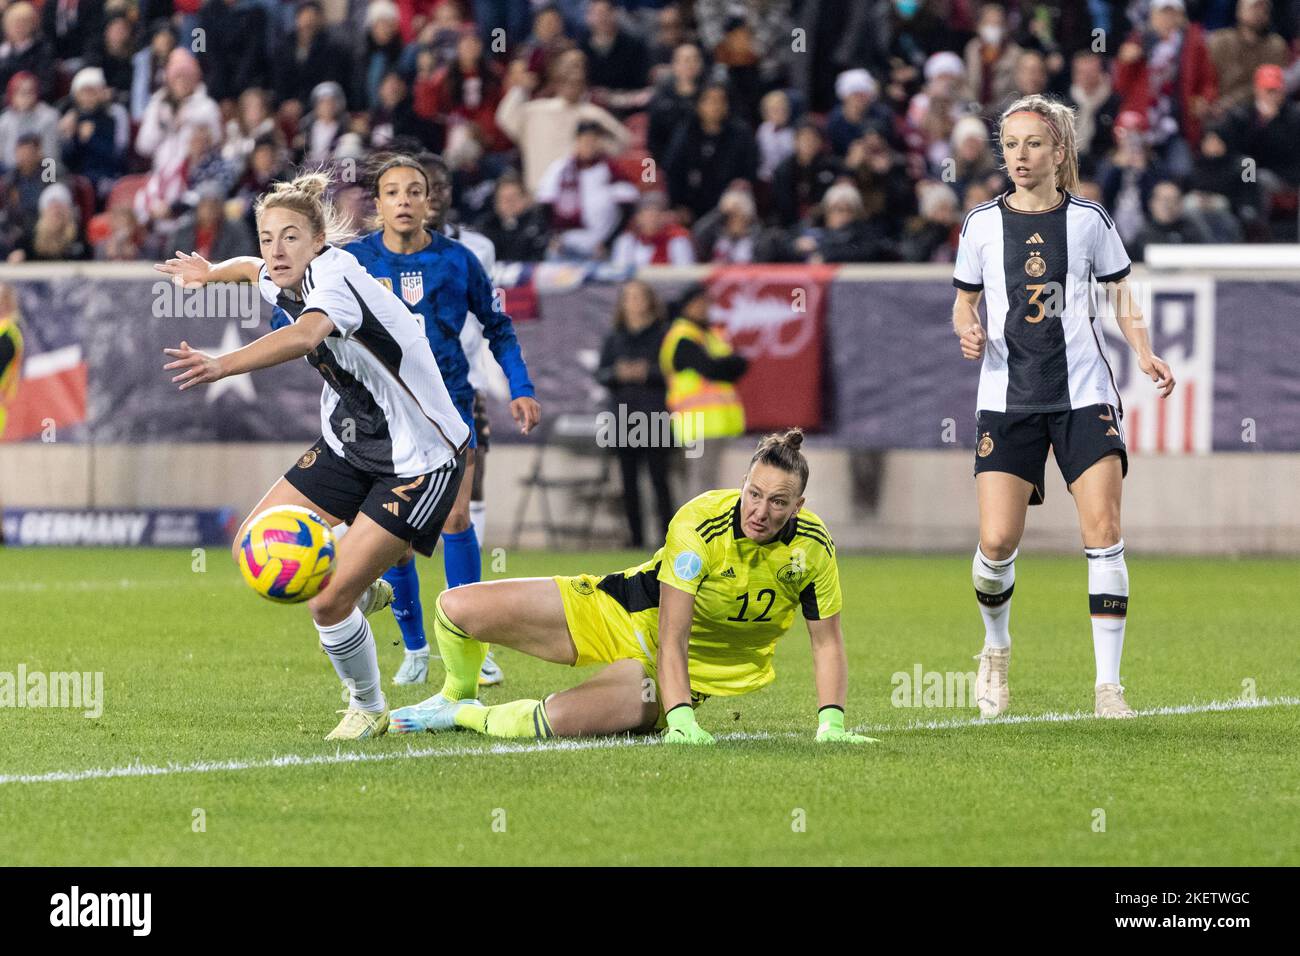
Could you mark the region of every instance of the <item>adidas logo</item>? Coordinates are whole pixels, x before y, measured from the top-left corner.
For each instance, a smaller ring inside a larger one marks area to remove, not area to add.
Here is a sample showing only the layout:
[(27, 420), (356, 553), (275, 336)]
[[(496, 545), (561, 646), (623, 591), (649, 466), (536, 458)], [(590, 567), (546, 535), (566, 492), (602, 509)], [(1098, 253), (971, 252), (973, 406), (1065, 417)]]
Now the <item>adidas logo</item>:
[(395, 516), (399, 515), (399, 511), (400, 507), (398, 502), (394, 501), (383, 504), (384, 509)]
[(1037, 232), (1027, 239), (1025, 244), (1042, 244), (1046, 241)]
[(729, 578), (734, 579), (736, 576), (734, 570), (729, 567), (721, 573), (720, 577), (725, 578)]
[(1107, 429), (1105, 436), (1118, 436), (1119, 434), (1117, 430), (1112, 426)]

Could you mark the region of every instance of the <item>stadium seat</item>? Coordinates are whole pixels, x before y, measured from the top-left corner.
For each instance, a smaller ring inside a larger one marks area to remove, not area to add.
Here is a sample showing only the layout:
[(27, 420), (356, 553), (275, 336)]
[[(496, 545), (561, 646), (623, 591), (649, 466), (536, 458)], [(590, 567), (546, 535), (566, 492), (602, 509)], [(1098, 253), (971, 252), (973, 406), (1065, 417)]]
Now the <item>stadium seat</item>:
[(125, 207), (130, 208), (133, 204), (135, 194), (142, 188), (148, 180), (148, 174), (137, 174), (123, 177), (115, 183), (109, 195), (106, 205), (107, 210)]
[(611, 160), (611, 164), (618, 173), (632, 183), (642, 192), (652, 192), (661, 190), (665, 187), (656, 179), (646, 180), (644, 160), (650, 157), (650, 153), (643, 148), (630, 148)]
[[(601, 510), (617, 516), (621, 492), (613, 478), (615, 460), (610, 450), (596, 445), (598, 419), (596, 413), (561, 413), (543, 425), (543, 432), (532, 467), (520, 480), (525, 492), (520, 496), (511, 535), (510, 549), (516, 549), (524, 532), (536, 529), (545, 531), (547, 548), (555, 548), (562, 538), (577, 539), (584, 548), (591, 547), (596, 531), (596, 517)], [(540, 522), (526, 519), (534, 491), (539, 495), (542, 515)], [(553, 493), (563, 496), (557, 511), (550, 498)], [(555, 451), (563, 452), (563, 458), (548, 468), (548, 462), (557, 458)], [(619, 538), (623, 533), (610, 528), (609, 534)], [(561, 520), (567, 516), (577, 516), (571, 520)]]

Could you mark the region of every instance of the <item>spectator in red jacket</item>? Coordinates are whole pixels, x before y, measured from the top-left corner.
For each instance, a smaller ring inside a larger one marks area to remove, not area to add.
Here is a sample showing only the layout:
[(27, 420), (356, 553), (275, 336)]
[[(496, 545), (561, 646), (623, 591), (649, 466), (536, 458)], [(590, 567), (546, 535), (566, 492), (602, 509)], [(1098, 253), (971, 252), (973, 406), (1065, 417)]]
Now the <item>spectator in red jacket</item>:
[(1194, 158), (1191, 143), (1199, 149), (1203, 123), (1218, 95), (1217, 76), (1202, 27), (1187, 22), (1183, 0), (1152, 0), (1147, 27), (1132, 34), (1119, 50), (1115, 86), (1122, 99), (1122, 109), (1141, 112), (1148, 117), (1153, 144), (1172, 175), (1181, 177), (1190, 174)]
[(396, 0), (399, 12), (399, 29), (403, 42), (409, 44), (418, 36), (425, 25), (429, 22), (432, 17), (434, 10), (444, 0)]
[(471, 122), (477, 125), (483, 136), (483, 142), (489, 152), (501, 152), (511, 148), (511, 141), (496, 127), (495, 112), (505, 92), (500, 68), (486, 56), (483, 42), (473, 27), (465, 30), (458, 39), (455, 60), (435, 74), (431, 87), (431, 96), (436, 114), (448, 118), (455, 117), (454, 122)]

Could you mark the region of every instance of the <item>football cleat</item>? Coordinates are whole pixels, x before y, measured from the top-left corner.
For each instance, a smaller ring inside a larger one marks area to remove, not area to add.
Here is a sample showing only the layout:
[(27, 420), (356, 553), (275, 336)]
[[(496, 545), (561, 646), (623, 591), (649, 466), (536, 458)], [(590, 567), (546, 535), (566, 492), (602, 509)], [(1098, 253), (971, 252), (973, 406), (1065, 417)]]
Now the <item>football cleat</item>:
[(480, 670), (478, 681), (480, 687), (500, 685), (503, 681), (504, 677), (501, 667), (495, 662), (490, 649)]
[(429, 655), (427, 647), (419, 651), (405, 650), (402, 664), (393, 679), (393, 684), (398, 685), (423, 684), (427, 682)]
[(1095, 686), (1095, 716), (1101, 718), (1120, 719), (1136, 717), (1136, 714), (1126, 701), (1123, 695), (1124, 688), (1120, 684), (1106, 683)]
[(378, 578), (366, 589), (356, 603), (356, 607), (367, 617), (390, 606), (394, 599), (394, 593), (393, 586), (382, 578)]
[(329, 740), (354, 740), (381, 736), (385, 734), (389, 727), (389, 712), (385, 710), (380, 712), (369, 712), (356, 707), (352, 707), (337, 712), (344, 715), (341, 721), (324, 739)]
[(394, 710), (391, 715), (391, 730), (395, 733), (439, 732), (456, 729), (454, 718), (458, 709), (463, 705), (469, 704), (481, 706), (480, 702), (475, 699), (453, 701), (449, 700), (439, 693), (417, 704)]
[(981, 716), (986, 719), (999, 716), (1007, 710), (1009, 705), (1009, 690), (1008, 679), (1010, 648), (999, 648), (986, 646), (976, 658), (980, 662), (976, 682), (976, 697)]

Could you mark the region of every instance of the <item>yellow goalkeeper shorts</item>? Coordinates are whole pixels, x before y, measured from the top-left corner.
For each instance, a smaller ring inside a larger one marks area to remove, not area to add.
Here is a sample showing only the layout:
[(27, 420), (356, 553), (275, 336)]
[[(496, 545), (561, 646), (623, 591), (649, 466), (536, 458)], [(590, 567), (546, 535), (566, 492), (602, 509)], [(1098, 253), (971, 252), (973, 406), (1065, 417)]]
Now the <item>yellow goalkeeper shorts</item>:
[[(611, 595), (597, 588), (602, 576), (588, 574), (570, 576), (555, 576), (554, 580), (559, 588), (567, 622), (577, 653), (574, 666), (579, 667), (631, 659), (639, 661), (648, 677), (657, 682), (656, 664), (658, 607), (630, 613)], [(691, 705), (697, 707), (710, 696), (691, 689)], [(661, 730), (666, 724), (661, 703), (658, 726)]]
[(555, 576), (555, 581), (560, 590), (567, 623), (577, 651), (576, 667), (628, 659), (641, 660), (649, 676), (655, 677), (655, 657), (657, 650), (657, 607), (631, 614), (610, 594), (598, 588), (600, 576), (589, 574)]

